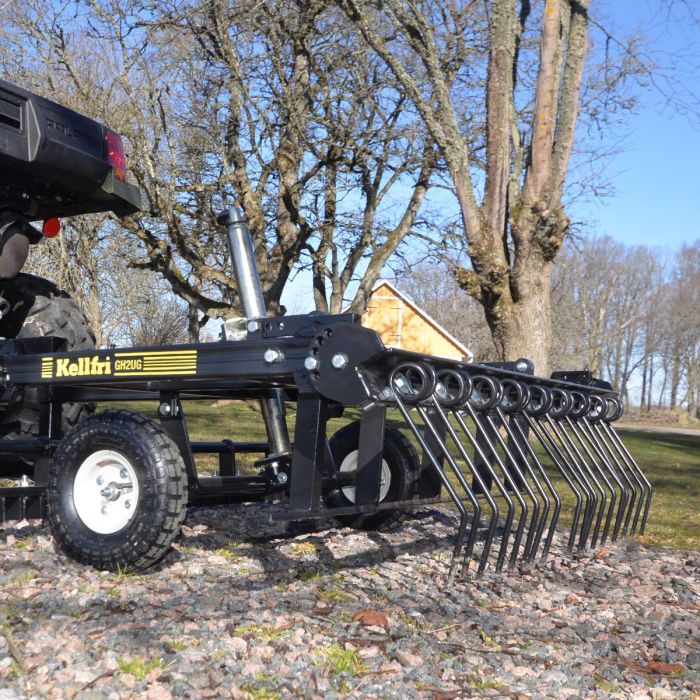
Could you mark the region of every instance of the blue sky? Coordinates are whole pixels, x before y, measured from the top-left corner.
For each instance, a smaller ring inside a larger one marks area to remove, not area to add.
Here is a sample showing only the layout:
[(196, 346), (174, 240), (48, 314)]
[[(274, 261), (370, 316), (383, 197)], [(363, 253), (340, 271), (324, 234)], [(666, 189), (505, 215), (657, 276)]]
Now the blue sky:
[[(609, 236), (628, 245), (642, 245), (671, 251), (700, 238), (700, 212), (696, 203), (700, 198), (700, 111), (684, 113), (658, 89), (632, 88), (638, 102), (637, 109), (628, 113), (624, 126), (610, 136), (611, 143), (619, 143), (619, 152), (607, 164), (604, 179), (613, 193), (601, 199), (587, 198), (571, 203), (567, 211), (585, 234)], [(665, 91), (668, 87), (662, 76), (678, 79), (688, 92), (678, 93), (679, 102), (692, 92), (700, 103), (700, 0), (592, 0), (591, 12), (614, 36), (622, 38), (637, 33), (642, 37), (642, 51), (658, 65), (660, 84)], [(313, 309), (309, 274), (301, 273), (286, 287), (282, 300), (292, 314)], [(690, 57), (683, 75), (678, 75), (668, 66), (684, 53)], [(431, 196), (446, 200), (457, 218), (457, 200), (433, 192)], [(594, 47), (602, 44), (601, 32), (592, 26), (591, 36)], [(694, 19), (687, 7), (696, 8)]]
[[(587, 231), (608, 235), (625, 243), (672, 249), (700, 238), (700, 217), (697, 206), (700, 190), (700, 113), (682, 113), (656, 89), (636, 90), (640, 108), (629, 116), (621, 151), (610, 163), (608, 174), (614, 193), (603, 200), (576, 203), (571, 210), (574, 218), (587, 224)], [(700, 35), (700, 2), (688, 0), (688, 5), (670, 0), (603, 0), (597, 6), (609, 20), (614, 31), (622, 35), (638, 29), (645, 38), (645, 49), (661, 67), (685, 53), (691, 54), (687, 70), (675, 75), (690, 92), (700, 97)], [(695, 7), (695, 23), (687, 7)], [(689, 93), (678, 91), (677, 96), (682, 99)]]

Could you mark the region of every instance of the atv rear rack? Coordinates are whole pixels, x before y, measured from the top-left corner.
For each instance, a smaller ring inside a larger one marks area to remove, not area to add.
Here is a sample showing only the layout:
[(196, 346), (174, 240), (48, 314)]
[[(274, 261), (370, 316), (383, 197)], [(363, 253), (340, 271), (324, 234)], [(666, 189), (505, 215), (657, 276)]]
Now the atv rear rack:
[[(367, 516), (438, 503), (451, 503), (460, 517), (449, 577), (457, 572), (459, 562), (477, 561), (477, 573), (547, 558), (567, 497), (572, 511), (567, 543), (569, 552), (645, 530), (653, 488), (612, 426), (622, 413), (622, 403), (610, 385), (584, 372), (555, 373), (551, 378), (535, 377), (528, 361), (498, 364), (467, 363), (385, 347), (377, 333), (360, 325), (357, 315), (309, 315), (251, 319), (244, 340), (159, 347), (138, 347), (57, 353), (53, 339), (0, 342), (0, 360), (6, 389), (18, 384), (38, 387), (43, 397), (40, 438), (13, 444), (0, 444), (0, 460), (15, 459), (5, 472), (17, 475), (32, 461), (34, 487), (0, 490), (3, 519), (39, 514), (52, 456), (62, 442), (60, 413), (63, 402), (155, 401), (160, 424), (180, 451), (186, 469), (190, 503), (279, 499), (284, 507), (272, 517), (281, 520), (358, 516), (360, 525)], [(278, 427), (269, 423), (285, 418), (282, 412), (263, 413), (268, 435), (267, 443), (224, 441), (200, 443), (190, 441), (183, 405), (187, 400), (250, 399), (297, 404), (293, 439), (285, 451)], [(420, 454), (409, 498), (381, 499), (388, 429), (397, 425), (408, 439), (406, 449)], [(348, 409), (360, 416), (355, 470), (348, 474), (334, 459), (328, 436), (328, 424)], [(207, 477), (197, 473), (195, 454), (219, 454), (219, 474)], [(236, 467), (236, 456), (244, 452), (260, 453), (257, 474), (243, 474)], [(352, 502), (333, 507), (328, 495), (339, 491), (352, 494)], [(230, 214), (226, 220), (229, 231), (242, 220)]]

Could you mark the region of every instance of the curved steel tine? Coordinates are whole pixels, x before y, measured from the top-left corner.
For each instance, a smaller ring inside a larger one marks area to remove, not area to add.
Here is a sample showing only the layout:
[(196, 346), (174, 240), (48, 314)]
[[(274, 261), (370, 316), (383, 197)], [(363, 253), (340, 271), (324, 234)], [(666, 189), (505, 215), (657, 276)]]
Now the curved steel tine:
[[(451, 455), (447, 446), (434, 426), (430, 417), (423, 406), (418, 405), (417, 410), (431, 434), (434, 440), (439, 444), (445, 458), (471, 503), (474, 509), (474, 521), (467, 537), (466, 545), (464, 548), (464, 557), (466, 562), (470, 561), (472, 556), (481, 519), (481, 505), (467, 482), (458, 466)], [(432, 400), (432, 409), (444, 419), (444, 415), (437, 401)], [(457, 536), (464, 539), (465, 533), (460, 525), (460, 534)], [(449, 423), (445, 421), (447, 425), (449, 430)]]
[(585, 461), (579, 461), (571, 450), (572, 442), (569, 436), (565, 433), (564, 429), (559, 427), (550, 416), (547, 416), (547, 421), (557, 435), (558, 438), (569, 458), (570, 464), (574, 465), (578, 472), (585, 481), (589, 488), (591, 497), (590, 506), (584, 516), (584, 521), (581, 530), (579, 540), (579, 549), (584, 549), (593, 523), (598, 506), (598, 494), (589, 480), (590, 477), (601, 493), (602, 490), (585, 463)]
[[(521, 511), (515, 533), (509, 566), (513, 568), (516, 564), (520, 546), (528, 516), (528, 507), (527, 503), (520, 493), (505, 464), (496, 450), (494, 445), (492, 452), (494, 459), (502, 471), (504, 479), (519, 504)], [(485, 413), (484, 418), (492, 434), (490, 437), (491, 442), (494, 436), (503, 449), (505, 444), (501, 437), (499, 432), (490, 415)]]
[[(496, 487), (505, 500), (507, 507), (507, 512), (504, 525), (504, 534), (497, 558), (496, 571), (501, 571), (503, 567), (507, 551), (508, 541), (515, 511), (514, 503), (500, 479), (497, 473), (491, 466), (490, 459), (484, 452), (476, 437), (474, 436), (462, 417), (461, 412), (455, 412), (455, 416), (460, 427), (467, 437), (473, 448), (482, 461)], [(473, 422), (478, 426), (478, 418), (473, 408), (467, 402), (464, 409)]]
[[(483, 574), (487, 563), (491, 545), (493, 540), (498, 521), (499, 513), (499, 509), (483, 479), (472, 459), (462, 444), (454, 428), (449, 421), (449, 417), (445, 413), (441, 406), (438, 403), (435, 407), (444, 422), (445, 426), (461, 457), (465, 462), (474, 478), (492, 511), (492, 513), (487, 530), (484, 546), (479, 560), (478, 575)], [(452, 410), (453, 415), (457, 416), (457, 410)]]
[[(512, 415), (510, 422), (505, 416), (501, 415), (501, 419), (507, 432), (510, 437), (527, 472), (534, 484), (543, 502), (542, 514), (535, 527), (531, 527), (525, 547), (525, 557), (528, 561), (533, 559), (542, 537), (547, 518), (551, 505), (548, 495), (540, 483), (524, 451), (523, 446), (531, 454), (530, 444), (519, 423), (521, 416), (519, 412)], [(533, 511), (533, 525), (536, 521), (535, 512)], [(517, 435), (514, 428), (518, 430)]]
[(417, 425), (410, 415), (409, 411), (401, 400), (398, 392), (394, 392), (396, 405), (405, 421), (411, 430), (428, 460), (435, 470), (440, 480), (460, 513), (460, 520), (458, 532), (453, 551), (452, 559), (447, 578), (448, 584), (453, 583), (456, 563), (462, 549), (468, 518), (468, 513), (462, 501), (444, 472), (438, 459), (430, 448)]
[[(554, 501), (554, 508), (552, 512), (552, 518), (549, 525), (548, 535), (545, 541), (542, 554), (541, 559), (545, 560), (549, 551), (561, 508), (561, 500), (540, 459), (527, 436), (518, 421), (514, 421), (513, 424), (520, 435), (523, 444), (526, 448), (539, 472), (546, 484), (551, 496)], [(544, 528), (546, 524), (546, 519), (551, 503), (549, 499), (545, 495), (545, 506), (542, 517), (541, 527), (533, 546), (533, 557), (544, 533)], [(526, 422), (529, 417), (524, 415)]]
[[(650, 482), (643, 472), (630, 452), (612, 426), (606, 422), (602, 421), (606, 431), (610, 436), (621, 455), (626, 456), (626, 462), (630, 468), (633, 474), (639, 477), (644, 499), (644, 510), (639, 532), (643, 534), (645, 529), (651, 503), (653, 488)], [(640, 510), (641, 510), (641, 499), (637, 510), (632, 528), (632, 534), (636, 529)]]
[[(535, 534), (539, 521), (540, 503), (528, 483), (508, 445), (503, 439), (497, 427), (494, 424), (495, 434), (500, 445), (503, 450), (507, 460), (512, 466), (519, 482), (522, 486), (533, 503), (531, 523), (528, 532), (523, 552), (523, 558), (527, 560), (531, 559), (530, 552), (533, 538)], [(517, 446), (517, 440), (507, 424), (507, 420), (498, 406), (494, 409), (496, 415), (514, 444)], [(520, 450), (520, 454), (524, 464), (528, 464), (524, 454)], [(514, 562), (517, 557), (517, 550), (513, 555)], [(517, 489), (519, 485), (514, 483), (513, 488)]]
[(602, 545), (610, 533), (611, 524), (613, 528), (611, 538), (614, 542), (619, 532), (619, 527), (626, 509), (630, 494), (623, 480), (634, 490), (616, 459), (611, 455), (607, 446), (594, 431), (588, 420), (584, 417), (578, 424), (588, 443), (607, 467), (611, 476), (620, 490), (620, 499), (613, 525), (613, 515), (615, 511), (616, 491), (613, 492), (601, 540)]
[[(589, 509), (592, 496), (590, 487), (581, 477), (574, 465), (570, 463), (557, 442), (547, 429), (548, 415), (536, 420), (541, 429), (536, 431), (537, 436), (562, 476), (574, 491), (577, 500), (567, 548), (570, 553), (573, 549), (579, 525), (579, 518), (584, 518)], [(530, 419), (533, 424), (535, 424), (535, 419)], [(574, 481), (581, 491), (574, 486)]]
[(570, 430), (576, 437), (580, 446), (582, 447), (589, 461), (587, 461), (576, 446), (573, 440), (570, 441), (582, 463), (585, 464), (601, 491), (602, 497), (591, 539), (591, 547), (596, 547), (600, 533), (604, 515), (608, 499), (608, 494), (595, 477), (594, 468), (611, 493), (611, 501), (613, 505), (616, 499), (616, 494), (612, 486), (606, 476), (602, 468), (592, 454), (583, 440), (574, 423), (569, 416), (565, 416), (564, 419)]
[(641, 504), (643, 489), (642, 485), (621, 455), (615, 456), (615, 447), (610, 438), (600, 431), (599, 426), (596, 424), (594, 428), (606, 450), (618, 465), (620, 469), (620, 473), (627, 482), (631, 490), (631, 495), (628, 503), (626, 512), (619, 512), (616, 521), (613, 533), (613, 540), (620, 534), (623, 538), (627, 536), (632, 516), (635, 510), (635, 504)]

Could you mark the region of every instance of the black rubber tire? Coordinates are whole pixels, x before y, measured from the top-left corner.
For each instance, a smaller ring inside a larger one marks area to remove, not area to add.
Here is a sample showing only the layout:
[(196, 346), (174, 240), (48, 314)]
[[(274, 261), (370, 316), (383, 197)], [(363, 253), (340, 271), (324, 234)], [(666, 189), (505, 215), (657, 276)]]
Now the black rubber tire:
[[(184, 462), (177, 446), (160, 425), (133, 411), (121, 409), (109, 409), (86, 419), (63, 440), (55, 453), (49, 475), (46, 497), (49, 523), (57, 544), (72, 558), (101, 570), (132, 571), (147, 569), (167, 555), (185, 517), (188, 495), (188, 485)], [(74, 500), (74, 484), (79, 469), (86, 459), (100, 450), (113, 450), (126, 457), (136, 475), (139, 491), (131, 519), (120, 530), (107, 534), (99, 533), (86, 525), (78, 514)]]
[[(383, 457), (389, 469), (390, 479), (389, 488), (382, 502), (410, 500), (417, 494), (417, 482), (420, 472), (420, 463), (416, 451), (405, 435), (400, 431), (391, 427), (385, 427)], [(333, 518), (343, 525), (357, 529), (380, 531), (390, 529), (402, 522), (411, 512), (409, 508), (383, 510), (370, 514), (354, 514), (337, 516)], [(347, 455), (359, 448), (360, 421), (355, 421), (338, 430), (328, 442), (334, 463), (338, 469)], [(352, 506), (353, 502), (344, 494), (342, 489), (336, 489), (325, 498), (327, 508)]]
[[(52, 336), (65, 339), (67, 350), (90, 349), (95, 347), (95, 337), (82, 311), (74, 300), (50, 281), (28, 274), (23, 273), (11, 280), (0, 280), (0, 297), (7, 301), (0, 323), (0, 337), (13, 339)], [(28, 387), (15, 389), (7, 405), (0, 409), (0, 439), (26, 439), (38, 435), (39, 413), (38, 389)], [(92, 405), (79, 403), (65, 403), (62, 412), (62, 427), (64, 435), (95, 409)]]

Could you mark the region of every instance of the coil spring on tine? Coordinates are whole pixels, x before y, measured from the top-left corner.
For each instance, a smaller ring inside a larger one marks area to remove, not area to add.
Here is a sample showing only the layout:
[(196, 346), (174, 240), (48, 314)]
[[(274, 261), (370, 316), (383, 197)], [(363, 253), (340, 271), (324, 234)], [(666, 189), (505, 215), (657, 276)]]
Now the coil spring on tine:
[(572, 420), (579, 420), (586, 416), (590, 409), (590, 396), (579, 391), (571, 391), (570, 394), (572, 404), (569, 416)]
[(486, 375), (478, 375), (472, 378), (473, 385), (473, 389), (470, 396), (470, 403), (475, 410), (482, 412), (486, 412), (491, 410), (497, 406), (501, 398), (502, 392), (502, 387), (500, 381), (494, 378)]
[(501, 380), (502, 393), (499, 405), (502, 411), (506, 414), (521, 413), (530, 401), (530, 393), (529, 389), (524, 383), (510, 379)]
[(449, 408), (458, 408), (463, 406), (470, 398), (472, 390), (472, 381), (470, 375), (454, 369), (448, 368), (439, 370), (436, 375), (436, 381), (435, 398), (440, 405)]
[(551, 393), (548, 389), (537, 384), (533, 384), (528, 387), (529, 393), (529, 400), (525, 407), (525, 413), (530, 416), (535, 417), (541, 416), (545, 414), (550, 410), (552, 403), (552, 398)]
[(436, 372), (429, 364), (414, 362), (406, 362), (398, 365), (391, 372), (389, 378), (389, 385), (394, 391), (405, 403), (413, 405), (426, 400), (433, 394), (436, 384)]

